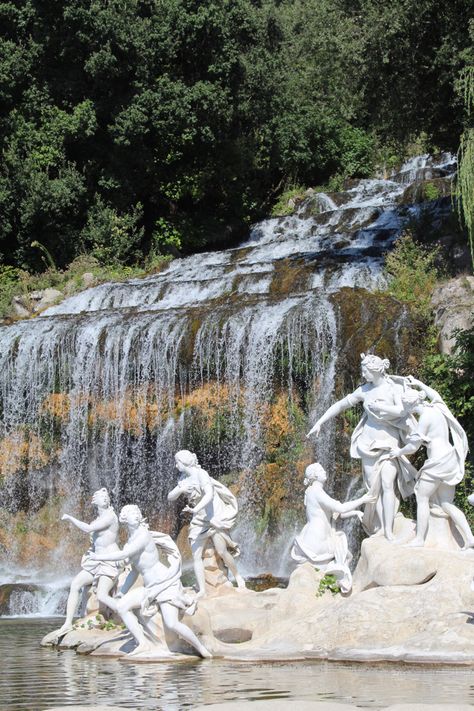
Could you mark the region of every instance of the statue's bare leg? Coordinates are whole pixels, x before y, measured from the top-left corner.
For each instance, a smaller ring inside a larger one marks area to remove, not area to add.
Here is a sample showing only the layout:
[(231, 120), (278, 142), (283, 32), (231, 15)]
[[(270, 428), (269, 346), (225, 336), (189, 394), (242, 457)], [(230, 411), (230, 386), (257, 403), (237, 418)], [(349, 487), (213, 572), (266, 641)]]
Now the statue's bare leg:
[(133, 651), (128, 654), (135, 655), (145, 651), (149, 651), (154, 647), (148, 640), (142, 627), (133, 611), (141, 608), (145, 589), (141, 587), (130, 591), (117, 601), (117, 611), (127, 628), (136, 640), (138, 646)]
[(228, 550), (225, 539), (218, 532), (212, 536), (213, 544), (217, 555), (221, 558), (225, 565), (232, 573), (236, 581), (238, 588), (245, 588), (246, 586), (244, 578), (239, 573), (233, 556)]
[(116, 600), (110, 596), (110, 592), (113, 588), (115, 584), (116, 580), (105, 576), (100, 576), (98, 581), (97, 588), (97, 597), (98, 601), (114, 611), (118, 610), (117, 609), (117, 600)]
[(393, 530), (393, 526), (396, 508), (395, 482), (397, 474), (397, 467), (392, 461), (387, 461), (382, 464), (381, 475), (382, 493), (383, 521), (385, 537), (389, 540), (394, 540)]
[(474, 537), (464, 513), (457, 507), (453, 504), (455, 489), (455, 487), (444, 484), (440, 485), (437, 494), (440, 502), (440, 506), (451, 519), (462, 537), (464, 542), (463, 550), (465, 550), (474, 547)]
[(81, 570), (71, 582), (70, 591), (68, 597), (66, 609), (66, 618), (64, 623), (58, 631), (58, 634), (64, 634), (72, 629), (73, 620), (76, 612), (79, 601), (82, 588), (92, 585), (93, 580), (93, 576), (89, 571)]
[(192, 630), (179, 620), (179, 613), (178, 608), (169, 603), (160, 603), (160, 609), (165, 627), (179, 636), (189, 643), (204, 658), (210, 658), (213, 656), (210, 653), (199, 640)]
[(203, 556), (203, 544), (200, 542), (192, 542), (191, 547), (194, 564), (194, 569), (198, 588), (197, 599), (206, 595), (205, 575)]
[(417, 483), (415, 492), (417, 503), (417, 515), (416, 534), (415, 538), (409, 545), (412, 547), (423, 547), (428, 530), (430, 511), (430, 499), (436, 491), (438, 487), (437, 483), (430, 482), (420, 479)]

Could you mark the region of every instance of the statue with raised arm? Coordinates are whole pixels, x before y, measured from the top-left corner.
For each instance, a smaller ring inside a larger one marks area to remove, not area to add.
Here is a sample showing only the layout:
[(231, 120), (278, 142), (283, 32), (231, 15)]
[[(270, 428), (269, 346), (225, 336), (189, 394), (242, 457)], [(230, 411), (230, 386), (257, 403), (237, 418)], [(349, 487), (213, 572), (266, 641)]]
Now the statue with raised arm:
[(325, 492), (324, 487), (327, 477), (325, 470), (318, 462), (306, 467), (304, 483), (306, 487), (304, 501), (306, 510), (307, 522), (301, 531), (295, 538), (291, 553), (291, 557), (299, 564), (310, 563), (326, 574), (334, 575), (342, 593), (349, 593), (352, 587), (352, 577), (349, 565), (352, 557), (348, 547), (347, 537), (343, 531), (337, 531), (335, 526), (337, 518), (347, 518), (351, 516), (357, 516), (362, 517), (362, 513), (356, 510), (361, 506), (375, 501), (376, 495), (370, 491), (363, 496), (351, 501), (342, 503), (331, 497)]
[[(202, 657), (209, 658), (210, 654), (191, 629), (180, 621), (179, 612), (195, 608), (195, 600), (184, 592), (181, 582), (181, 556), (176, 545), (169, 535), (157, 532), (151, 532), (137, 505), (125, 505), (120, 512), (120, 522), (125, 523), (128, 529), (129, 537), (123, 549), (116, 552), (98, 552), (91, 555), (93, 560), (103, 562), (114, 562), (130, 560), (131, 570), (120, 591), (118, 598), (112, 601), (111, 608), (117, 612), (136, 641), (138, 646), (129, 654), (136, 655), (146, 652), (152, 652), (154, 648), (153, 635), (146, 623), (146, 618), (150, 618), (159, 611), (162, 617), (164, 628), (176, 634), (190, 644)], [(143, 586), (131, 588), (140, 574), (143, 579)], [(160, 549), (166, 557), (168, 565), (161, 562), (159, 553)], [(140, 622), (134, 611), (138, 611), (144, 626)]]
[(68, 514), (62, 515), (62, 520), (70, 522), (85, 533), (90, 534), (91, 544), (89, 549), (81, 561), (81, 570), (72, 580), (66, 608), (66, 619), (61, 628), (47, 635), (43, 640), (43, 644), (53, 643), (62, 636), (73, 629), (73, 619), (77, 609), (81, 592), (84, 588), (94, 585), (97, 589), (97, 597), (99, 602), (109, 607), (112, 600), (110, 594), (117, 581), (122, 567), (116, 563), (108, 562), (101, 563), (92, 558), (93, 553), (114, 552), (118, 551), (117, 539), (119, 527), (118, 518), (111, 504), (107, 489), (101, 488), (93, 494), (92, 503), (97, 509), (97, 517), (90, 523), (84, 522)]
[(189, 532), (189, 538), (193, 555), (194, 567), (198, 588), (198, 598), (206, 595), (206, 585), (203, 555), (206, 544), (211, 541), (217, 557), (221, 559), (226, 568), (235, 578), (238, 588), (245, 588), (245, 581), (239, 573), (234, 559), (239, 553), (238, 544), (230, 537), (230, 530), (234, 526), (238, 511), (237, 500), (230, 490), (220, 482), (212, 478), (199, 464), (195, 454), (187, 450), (181, 450), (175, 456), (176, 466), (181, 475), (178, 484), (168, 495), (168, 500), (173, 501), (184, 495), (190, 503), (182, 510), (192, 514)]
[(436, 391), (413, 377), (408, 378), (412, 387), (406, 389), (402, 396), (402, 403), (406, 416), (418, 416), (416, 424), (403, 447), (395, 447), (390, 450), (389, 457), (396, 458), (415, 453), (423, 444), (426, 448), (427, 458), (419, 472), (415, 487), (415, 492), (417, 503), (417, 517), (416, 536), (410, 545), (420, 547), (424, 545), (429, 526), (430, 512), (435, 515), (448, 517), (460, 534), (464, 543), (464, 549), (474, 547), (474, 538), (464, 513), (454, 505), (455, 486), (463, 479), (468, 446), (466, 434), (441, 397)]
[[(368, 503), (365, 507), (362, 522), (365, 531), (370, 535), (379, 531), (383, 533), (388, 540), (394, 540), (393, 529), (394, 518), (398, 508), (400, 495), (405, 498), (413, 493), (416, 470), (405, 457), (388, 458), (388, 450), (404, 445), (404, 439), (411, 425), (400, 418), (403, 410), (401, 402), (405, 379), (388, 375), (389, 361), (374, 355), (361, 354), (361, 362), (362, 376), (366, 382), (349, 395), (332, 405), (318, 420), (307, 435), (318, 435), (321, 427), (325, 422), (360, 403), (363, 407), (364, 413), (352, 435), (350, 452), (352, 457), (361, 460), (364, 483), (367, 489), (378, 486), (380, 492), (375, 503)], [(387, 404), (394, 409), (392, 414), (381, 415), (379, 408)]]

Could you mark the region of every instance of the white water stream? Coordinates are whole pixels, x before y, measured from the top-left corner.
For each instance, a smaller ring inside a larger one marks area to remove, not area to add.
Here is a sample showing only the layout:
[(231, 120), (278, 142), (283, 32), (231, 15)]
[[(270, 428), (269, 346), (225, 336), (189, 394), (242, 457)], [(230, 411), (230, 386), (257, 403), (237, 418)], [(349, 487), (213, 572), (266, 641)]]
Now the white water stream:
[[(405, 189), (421, 178), (452, 175), (455, 165), (453, 157), (445, 154), (435, 161), (426, 155), (409, 161), (391, 180), (363, 180), (351, 189), (333, 195), (313, 194), (289, 217), (269, 219), (255, 226), (246, 242), (239, 248), (176, 259), (164, 272), (144, 279), (104, 284), (69, 298), (36, 318), (0, 328), (0, 440), (29, 443), (26, 472), (5, 477), (2, 493), (4, 510), (9, 514), (22, 509), (34, 509), (61, 494), (63, 511), (74, 512), (97, 487), (107, 485), (117, 505), (137, 501), (147, 513), (167, 514), (166, 493), (174, 483), (173, 453), (192, 442), (193, 421), (189, 407), (176, 412), (177, 399), (211, 384), (225, 397), (225, 443), (218, 432), (214, 443), (203, 449), (202, 464), (218, 477), (256, 468), (262, 458), (265, 425), (261, 406), (270, 402), (277, 386), (294, 391), (297, 365), (305, 362), (310, 391), (307, 403), (310, 422), (332, 402), (340, 347), (338, 318), (331, 296), (344, 287), (383, 288), (382, 259), (409, 220), (418, 214), (421, 206), (404, 204)], [(262, 561), (262, 536), (258, 542), (252, 515), (252, 491), (241, 492), (242, 516), (238, 532), (244, 549), (243, 566), (247, 572), (284, 571), (282, 540), (264, 541), (265, 555)], [(10, 614), (51, 614), (59, 598), (52, 593), (23, 591)], [(330, 469), (334, 446), (334, 431), (328, 426), (318, 443), (318, 457)], [(4, 583), (16, 580), (16, 551), (11, 549), (4, 560)], [(62, 581), (61, 549), (51, 557), (46, 573)], [(449, 200), (430, 204), (433, 219), (440, 219), (450, 211)], [(62, 417), (49, 404), (54, 396), (64, 396)], [(284, 284), (285, 275), (298, 267), (301, 276)], [(280, 358), (285, 364), (277, 378), (274, 373)], [(41, 453), (31, 453), (34, 442), (41, 442)], [(22, 571), (32, 584), (38, 582), (29, 571)], [(61, 584), (52, 583), (60, 597)]]

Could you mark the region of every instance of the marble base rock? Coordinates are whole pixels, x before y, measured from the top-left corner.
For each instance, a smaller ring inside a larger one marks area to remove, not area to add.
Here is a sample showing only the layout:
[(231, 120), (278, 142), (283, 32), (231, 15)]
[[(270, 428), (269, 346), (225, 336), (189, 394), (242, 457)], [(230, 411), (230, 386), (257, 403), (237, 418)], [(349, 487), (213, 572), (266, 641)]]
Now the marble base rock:
[[(308, 563), (300, 566), (292, 573), (287, 589), (274, 588), (261, 592), (232, 589), (225, 594), (201, 599), (195, 615), (182, 617), (214, 656), (238, 660), (278, 660), (315, 659), (431, 663), (474, 664), (474, 593), (471, 589), (474, 572), (474, 550), (462, 551), (429, 547), (411, 548), (404, 543), (413, 537), (413, 523), (397, 515), (394, 534), (401, 543), (387, 541), (384, 537), (375, 536), (363, 541), (360, 560), (354, 573), (353, 594), (344, 596), (327, 591), (317, 594), (322, 575)], [(80, 627), (64, 637), (61, 646), (77, 646), (79, 651), (93, 651), (94, 655), (121, 655), (128, 651), (126, 632), (86, 632), (87, 640)], [(192, 650), (176, 640), (172, 650), (179, 654), (190, 654)], [(158, 637), (164, 633), (157, 628)], [(162, 622), (155, 618), (158, 627)]]

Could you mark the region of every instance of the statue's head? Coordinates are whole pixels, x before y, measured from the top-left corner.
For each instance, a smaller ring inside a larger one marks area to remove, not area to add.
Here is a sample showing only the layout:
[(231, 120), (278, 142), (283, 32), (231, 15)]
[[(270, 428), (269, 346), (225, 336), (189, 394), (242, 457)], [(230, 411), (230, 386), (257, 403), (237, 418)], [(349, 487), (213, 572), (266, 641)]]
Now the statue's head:
[(305, 485), (309, 485), (311, 483), (315, 481), (319, 481), (323, 483), (327, 480), (327, 475), (325, 470), (320, 463), (314, 463), (306, 467), (305, 472), (305, 476), (304, 481)]
[(361, 365), (362, 375), (367, 382), (372, 382), (376, 376), (384, 376), (390, 367), (390, 363), (388, 359), (384, 359), (372, 354), (360, 353), (361, 361)]
[(119, 517), (119, 521), (122, 523), (129, 524), (133, 526), (137, 526), (145, 522), (145, 519), (142, 514), (138, 506), (132, 504), (130, 505), (126, 505), (121, 509)]
[(110, 497), (108, 492), (106, 488), (102, 488), (93, 493), (92, 499), (92, 503), (97, 506), (105, 508), (110, 506)]
[(187, 468), (195, 466), (199, 466), (198, 465), (197, 455), (187, 450), (179, 450), (175, 455), (175, 461), (176, 467), (178, 471), (183, 472)]
[(415, 411), (423, 402), (425, 400), (426, 396), (425, 392), (418, 390), (414, 388), (406, 388), (401, 397), (402, 403), (405, 410), (409, 412)]

